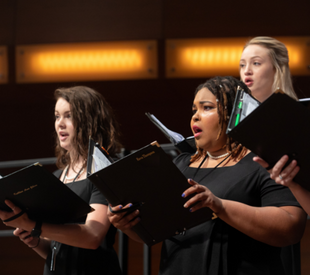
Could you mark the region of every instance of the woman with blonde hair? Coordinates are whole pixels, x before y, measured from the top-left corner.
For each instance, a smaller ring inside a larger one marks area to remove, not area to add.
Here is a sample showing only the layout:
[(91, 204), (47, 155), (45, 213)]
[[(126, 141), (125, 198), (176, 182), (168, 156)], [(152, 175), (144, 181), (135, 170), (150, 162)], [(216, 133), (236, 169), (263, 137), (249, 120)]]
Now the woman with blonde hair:
[[(262, 36), (263, 37), (256, 37), (247, 42), (244, 48), (240, 61), (240, 76), (242, 80), (248, 87), (256, 98), (262, 102), (268, 98), (274, 92), (279, 88), (295, 100), (298, 100), (293, 88), (289, 66), (289, 57), (287, 48), (283, 43), (274, 38)], [(310, 214), (310, 193), (299, 185), (292, 181), (298, 172), (299, 168), (296, 161), (293, 161), (282, 171), (285, 165), (288, 160), (288, 156), (283, 156), (273, 168), (269, 171), (271, 178), (280, 184), (289, 187), (296, 198), (307, 213)], [(293, 246), (285, 247), (282, 251), (283, 262), (286, 267), (286, 272), (291, 275), (300, 274), (300, 252), (299, 243)], [(267, 162), (256, 156), (252, 159), (266, 168), (269, 166)]]
[[(268, 98), (271, 94), (279, 88), (287, 94), (296, 100), (298, 99), (294, 91), (292, 84), (289, 66), (289, 60), (288, 51), (285, 45), (281, 42), (271, 37), (265, 37), (256, 37), (247, 42), (244, 48), (240, 62), (240, 75), (242, 80), (249, 88), (254, 96), (261, 102)], [(264, 74), (260, 73), (262, 69), (265, 69)]]

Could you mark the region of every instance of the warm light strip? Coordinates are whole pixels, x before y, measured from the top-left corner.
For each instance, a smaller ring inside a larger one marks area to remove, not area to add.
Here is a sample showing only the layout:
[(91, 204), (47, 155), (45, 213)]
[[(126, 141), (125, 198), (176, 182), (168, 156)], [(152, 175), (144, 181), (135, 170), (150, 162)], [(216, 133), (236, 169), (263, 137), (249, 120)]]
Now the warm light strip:
[(156, 41), (123, 41), (121, 42), (111, 42), (89, 43), (67, 44), (36, 45), (26, 46), (19, 46), (16, 48), (17, 64), (17, 73), (16, 77), (18, 83), (27, 82), (41, 82), (93, 80), (135, 79), (146, 78), (153, 78), (157, 77), (157, 45)]
[[(239, 76), (239, 62), (245, 43), (250, 39), (246, 38), (222, 38), (220, 39), (183, 39), (167, 40), (166, 47), (166, 54), (167, 58), (166, 69), (166, 77), (209, 77), (217, 75), (230, 75)], [(277, 37), (277, 39), (283, 42), (288, 47), (290, 61), (289, 63), (292, 74), (299, 75), (310, 75), (310, 68), (308, 67), (310, 64), (310, 37)]]
[(8, 62), (7, 51), (7, 47), (5, 46), (0, 46), (0, 84), (4, 84), (8, 82)]

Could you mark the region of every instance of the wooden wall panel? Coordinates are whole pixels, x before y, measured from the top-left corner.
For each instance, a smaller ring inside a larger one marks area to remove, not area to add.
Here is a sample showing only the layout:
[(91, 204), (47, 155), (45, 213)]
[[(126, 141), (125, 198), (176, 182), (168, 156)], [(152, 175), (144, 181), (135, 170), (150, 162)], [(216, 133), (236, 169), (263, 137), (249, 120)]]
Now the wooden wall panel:
[(16, 13), (15, 6), (15, 0), (1, 0), (0, 3), (0, 45), (12, 45), (14, 44), (15, 32), (15, 22), (16, 16), (15, 18)]
[(280, 2), (267, 0), (255, 1), (237, 0), (239, 1), (201, 1), (172, 0), (165, 1), (164, 12), (164, 38), (190, 38), (213, 37), (228, 37), (268, 35), (269, 36), (294, 35), (309, 35), (309, 21), (308, 12), (310, 8), (310, 1), (306, 0), (300, 0), (293, 3), (289, 0), (285, 0)]
[(25, 1), (18, 0), (17, 9), (16, 34), (16, 44), (53, 43), (117, 40), (146, 39), (156, 39), (160, 38), (162, 28), (161, 7), (161, 1), (130, 0), (132, 1), (94, 0), (85, 1), (83, 0), (69, 0), (65, 1), (61, 0), (50, 1), (30, 0)]

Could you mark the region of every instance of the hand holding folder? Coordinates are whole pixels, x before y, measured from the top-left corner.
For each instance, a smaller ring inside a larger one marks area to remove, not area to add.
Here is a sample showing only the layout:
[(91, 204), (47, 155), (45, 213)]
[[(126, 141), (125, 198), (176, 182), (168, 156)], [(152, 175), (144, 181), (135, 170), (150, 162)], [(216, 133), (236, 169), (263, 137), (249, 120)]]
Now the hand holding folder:
[(38, 221), (53, 223), (62, 223), (73, 222), (77, 219), (84, 217), (93, 210), (89, 205), (52, 174), (46, 170), (38, 163), (36, 163), (4, 177), (0, 179), (0, 210), (9, 211), (7, 212), (13, 211), (3, 202), (7, 199), (27, 213), (29, 218), (35, 221), (40, 220)]
[[(288, 155), (289, 159), (288, 164), (295, 159), (300, 169), (294, 180), (308, 190), (310, 190), (310, 184), (308, 172), (308, 167), (310, 167), (310, 148), (309, 144), (310, 136), (310, 129), (309, 125), (310, 119), (310, 110), (304, 106), (305, 101), (301, 103), (291, 98), (282, 92), (278, 92), (273, 94), (242, 120), (239, 124), (235, 126), (232, 121), (235, 119), (232, 113), (230, 120), (227, 134), (236, 140), (256, 154), (270, 165), (270, 168), (274, 166), (283, 155)], [(235, 105), (238, 104), (236, 96)]]
[[(208, 208), (204, 208), (192, 213), (182, 205), (193, 196), (186, 198), (182, 197), (183, 192), (191, 186), (185, 177), (181, 172), (174, 164), (171, 159), (162, 149), (156, 141), (150, 145), (146, 146), (98, 171), (89, 175), (88, 177), (104, 195), (113, 207), (120, 205), (124, 206), (130, 203), (138, 205), (141, 221), (132, 228), (145, 243), (150, 246), (208, 220), (212, 219), (212, 211)], [(127, 208), (131, 210), (136, 208)]]

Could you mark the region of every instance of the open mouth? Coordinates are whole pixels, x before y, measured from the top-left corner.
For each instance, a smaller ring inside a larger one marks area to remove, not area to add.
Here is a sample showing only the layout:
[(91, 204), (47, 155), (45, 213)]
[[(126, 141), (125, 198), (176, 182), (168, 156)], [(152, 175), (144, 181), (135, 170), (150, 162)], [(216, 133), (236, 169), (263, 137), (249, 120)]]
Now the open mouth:
[(192, 128), (194, 133), (194, 137), (196, 137), (202, 133), (202, 129), (196, 126), (193, 126)]
[(250, 78), (246, 78), (245, 80), (245, 84), (248, 86), (252, 85), (253, 84), (253, 80)]
[(60, 134), (59, 132), (59, 136), (60, 140), (63, 140), (67, 138), (68, 136), (68, 134), (66, 133), (61, 132)]

